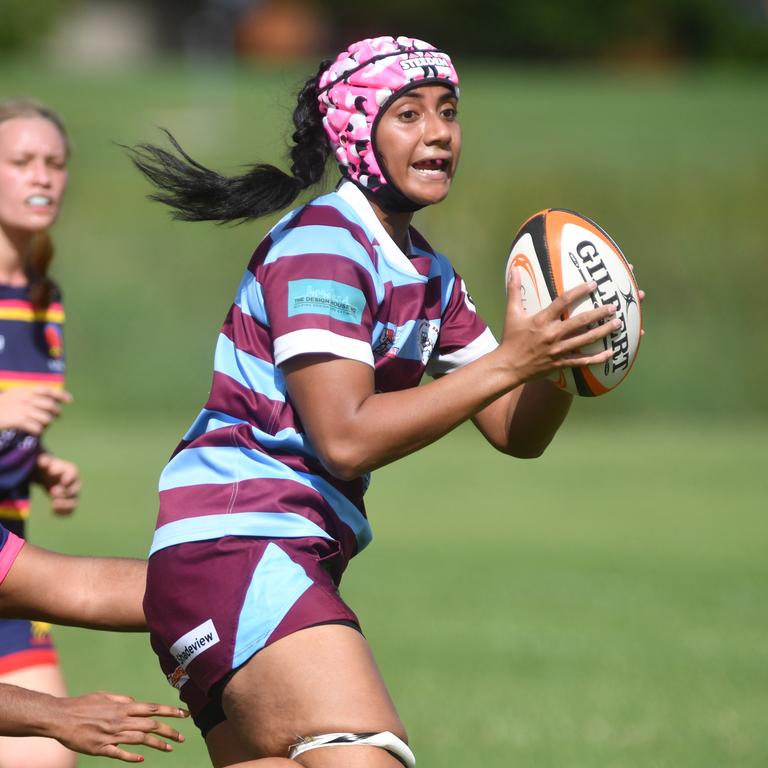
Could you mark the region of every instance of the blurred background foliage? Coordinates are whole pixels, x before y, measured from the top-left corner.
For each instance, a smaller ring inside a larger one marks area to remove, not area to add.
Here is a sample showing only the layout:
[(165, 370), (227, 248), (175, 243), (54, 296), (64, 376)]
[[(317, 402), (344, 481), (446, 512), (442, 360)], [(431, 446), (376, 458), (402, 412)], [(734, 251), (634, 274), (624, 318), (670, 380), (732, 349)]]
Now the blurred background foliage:
[[(549, 206), (579, 210), (602, 224), (624, 249), (649, 297), (643, 310), (646, 333), (635, 369), (618, 391), (595, 402), (578, 402), (574, 415), (671, 418), (744, 419), (768, 414), (763, 388), (768, 374), (762, 292), (768, 278), (763, 207), (768, 195), (768, 104), (765, 74), (695, 69), (670, 72), (577, 68), (564, 71), (460, 61), (464, 150), (455, 188), (445, 203), (417, 214), (416, 223), (436, 247), (447, 252), (465, 278), (482, 313), (498, 332), (503, 315), (503, 267), (516, 227), (533, 212)], [(227, 172), (259, 159), (285, 163), (286, 133), (297, 87), (308, 71), (294, 64), (282, 69), (165, 63), (123, 71), (76, 72), (26, 66), (0, 73), (1, 92), (35, 95), (62, 111), (75, 143), (69, 199), (55, 232), (58, 254), (54, 267), (67, 299), (70, 384), (81, 406), (106, 412), (181, 414), (187, 422), (206, 397), (215, 334), (228, 308), (248, 257), (275, 218), (237, 227), (173, 222), (164, 208), (145, 199), (149, 187), (130, 164), (119, 144), (165, 140), (157, 126), (168, 126), (196, 159)], [(325, 189), (338, 177), (330, 168)]]
[(143, 0), (2, 0), (0, 96), (33, 95), (60, 110), (75, 143), (70, 198), (55, 232), (59, 253), (55, 268), (67, 296), (70, 386), (89, 412), (179, 414), (180, 430), (207, 396), (213, 341), (246, 260), (271, 221), (236, 228), (172, 223), (163, 209), (144, 200), (147, 188), (118, 145), (163, 139), (156, 127), (167, 126), (200, 161), (231, 172), (249, 161), (284, 161), (296, 89), (319, 58), (363, 35), (392, 31), (422, 36), (452, 51), (462, 76), (463, 160), (455, 190), (446, 203), (418, 215), (417, 226), (455, 261), (487, 319), (498, 332), (503, 314), (501, 275), (507, 249), (520, 222), (542, 207), (566, 207), (581, 211), (603, 225), (622, 246), (648, 295), (645, 312), (646, 335), (635, 370), (619, 391), (597, 403), (579, 402), (574, 415), (658, 418), (747, 419), (768, 414), (763, 386), (768, 377), (762, 292), (768, 275), (764, 202), (768, 197), (768, 2), (764, 0), (657, 0), (617, 3), (600, 0), (450, 3), (392, 1), (371, 14), (353, 14), (335, 0), (183, 0), (156, 3)]
[(17, 51), (41, 46), (59, 22), (79, 15), (132, 12), (148, 20), (155, 43), (166, 52), (200, 49), (226, 51), (235, 43), (240, 53), (259, 55), (283, 47), (314, 54), (326, 48), (333, 51), (350, 40), (387, 33), (415, 35), (433, 41), (456, 54), (523, 61), (666, 60), (723, 60), (756, 63), (768, 61), (767, 9), (765, 0), (562, 0), (480, 0), (470, 3), (459, 0), (393, 0), (376, 8), (376, 13), (355, 13), (343, 0), (82, 0), (3, 0), (0, 30), (0, 51)]
[(0, 95), (35, 95), (59, 109), (71, 131), (75, 149), (70, 200), (55, 233), (60, 255), (55, 266), (68, 298), (71, 387), (90, 410), (181, 413), (189, 420), (207, 393), (213, 341), (246, 260), (271, 221), (236, 228), (172, 223), (161, 208), (143, 199), (148, 190), (118, 145), (163, 139), (157, 126), (169, 127), (200, 161), (231, 172), (248, 162), (285, 160), (290, 116), (299, 84), (324, 56), (362, 35), (393, 31), (423, 36), (453, 52), (462, 77), (463, 160), (454, 191), (446, 203), (417, 215), (417, 225), (456, 262), (487, 319), (499, 331), (504, 308), (501, 275), (507, 249), (520, 222), (542, 207), (566, 207), (581, 211), (603, 225), (622, 246), (648, 295), (645, 312), (646, 335), (634, 373), (618, 392), (596, 403), (579, 403), (575, 414), (672, 418), (745, 419), (768, 414), (763, 386), (768, 374), (761, 294), (768, 275), (764, 202), (768, 197), (768, 3), (764, 0), (656, 0), (616, 3), (603, 0), (449, 3), (392, 1), (373, 14), (354, 16), (334, 0), (313, 4), (296, 0), (169, 0), (163, 3), (14, 0), (2, 4)]

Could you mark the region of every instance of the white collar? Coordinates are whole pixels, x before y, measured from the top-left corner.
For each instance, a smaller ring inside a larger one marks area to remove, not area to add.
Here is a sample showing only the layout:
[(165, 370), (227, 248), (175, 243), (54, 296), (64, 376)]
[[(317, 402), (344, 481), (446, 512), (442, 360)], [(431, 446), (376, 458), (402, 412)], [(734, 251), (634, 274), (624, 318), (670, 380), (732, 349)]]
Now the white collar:
[[(402, 272), (415, 275), (419, 274), (407, 256), (397, 245), (390, 236), (377, 216), (365, 195), (353, 182), (344, 179), (336, 191), (353, 209), (365, 226), (372, 231), (380, 246), (385, 259), (389, 264)], [(410, 250), (410, 236), (408, 236), (408, 245)]]

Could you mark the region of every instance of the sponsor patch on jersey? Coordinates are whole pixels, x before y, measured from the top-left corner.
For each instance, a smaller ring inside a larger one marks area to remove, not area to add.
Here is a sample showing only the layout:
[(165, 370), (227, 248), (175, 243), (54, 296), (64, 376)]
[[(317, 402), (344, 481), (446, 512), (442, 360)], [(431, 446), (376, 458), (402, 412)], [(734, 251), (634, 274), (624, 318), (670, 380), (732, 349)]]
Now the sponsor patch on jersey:
[(315, 314), (324, 315), (340, 321), (360, 324), (366, 303), (365, 296), (359, 288), (332, 280), (318, 279), (303, 279), (288, 282), (288, 317), (306, 314)]
[(169, 650), (180, 666), (184, 669), (200, 654), (217, 644), (220, 640), (212, 620), (210, 619), (191, 630), (174, 642)]

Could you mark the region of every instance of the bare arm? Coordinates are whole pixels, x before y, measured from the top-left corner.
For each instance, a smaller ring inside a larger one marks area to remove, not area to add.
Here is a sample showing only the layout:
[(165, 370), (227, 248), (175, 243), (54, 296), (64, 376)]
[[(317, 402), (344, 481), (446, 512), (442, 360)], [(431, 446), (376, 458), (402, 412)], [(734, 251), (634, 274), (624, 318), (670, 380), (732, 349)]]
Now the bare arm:
[(0, 588), (0, 616), (43, 620), (55, 623), (102, 629), (129, 631), (146, 630), (146, 623), (142, 607), (146, 576), (146, 562), (137, 559), (119, 558), (79, 557), (60, 554), (25, 543)]
[(573, 397), (570, 393), (560, 389), (547, 379), (529, 382), (500, 397), (473, 417), (474, 423), (492, 445), (500, 451), (519, 458), (536, 458), (542, 454), (554, 437), (569, 412)]
[[(499, 348), (468, 365), (424, 386), (388, 393), (375, 393), (373, 369), (361, 362), (309, 354), (288, 361), (283, 367), (289, 393), (310, 438), (326, 468), (341, 479), (351, 479), (426, 446), (481, 412), (479, 424), (494, 445), (513, 452), (514, 444), (508, 434), (539, 423), (534, 435), (521, 438), (522, 442), (541, 443), (547, 434), (553, 435), (566, 413), (569, 401), (558, 396), (545, 381), (524, 388), (520, 386), (559, 368), (603, 362), (609, 351), (586, 357), (577, 351), (612, 331), (612, 320), (590, 331), (588, 325), (608, 318), (616, 309), (608, 305), (562, 321), (564, 309), (586, 296), (595, 286), (588, 284), (572, 289), (536, 315), (527, 316), (522, 307), (517, 272), (513, 269), (504, 332)], [(543, 406), (554, 406), (553, 413), (542, 418)], [(504, 395), (504, 400), (492, 408), (488, 407)], [(529, 417), (522, 412), (535, 405)]]
[(185, 739), (176, 729), (157, 721), (156, 717), (185, 717), (187, 713), (177, 707), (135, 701), (130, 697), (101, 692), (74, 698), (60, 698), (10, 685), (0, 684), (0, 734), (8, 736), (41, 736), (53, 738), (72, 750), (86, 754), (116, 758), (129, 762), (142, 762), (144, 757), (119, 748), (118, 744), (145, 745), (161, 751), (171, 751), (172, 747), (158, 736), (180, 742)]

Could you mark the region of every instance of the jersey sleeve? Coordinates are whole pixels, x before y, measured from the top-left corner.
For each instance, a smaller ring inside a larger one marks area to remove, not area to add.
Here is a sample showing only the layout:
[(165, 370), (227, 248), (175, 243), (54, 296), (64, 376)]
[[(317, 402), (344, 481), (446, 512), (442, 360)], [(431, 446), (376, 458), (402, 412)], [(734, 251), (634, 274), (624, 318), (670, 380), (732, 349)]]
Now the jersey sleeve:
[(1, 585), (24, 544), (24, 540), (17, 536), (0, 524), (0, 583)]
[(371, 340), (375, 315), (383, 296), (383, 287), (365, 243), (358, 240), (353, 233), (340, 227), (313, 227), (291, 229), (273, 243), (267, 257), (255, 273), (263, 300), (265, 318), (270, 329), (275, 364), (279, 365), (298, 355), (323, 353), (342, 358), (357, 360), (373, 367), (374, 361)]
[(452, 276), (448, 281), (446, 302), (442, 315), (438, 340), (427, 366), (427, 374), (437, 377), (451, 372), (481, 357), (496, 348), (498, 344), (490, 329), (477, 313), (474, 303), (462, 278), (451, 268)]

